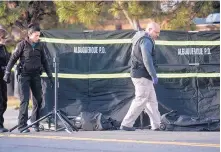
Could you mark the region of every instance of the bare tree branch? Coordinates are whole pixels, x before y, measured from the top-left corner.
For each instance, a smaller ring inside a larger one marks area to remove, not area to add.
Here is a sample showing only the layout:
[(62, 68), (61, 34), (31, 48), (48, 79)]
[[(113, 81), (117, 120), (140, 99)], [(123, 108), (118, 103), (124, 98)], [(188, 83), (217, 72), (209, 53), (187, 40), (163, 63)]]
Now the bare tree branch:
[(133, 19), (133, 22), (134, 30), (140, 31), (141, 29), (140, 24), (138, 19)]
[(121, 1), (117, 1), (117, 2), (119, 6), (122, 10), (123, 13), (129, 22), (132, 27), (135, 28), (133, 22), (133, 21), (129, 16), (128, 12), (123, 8), (122, 3)]

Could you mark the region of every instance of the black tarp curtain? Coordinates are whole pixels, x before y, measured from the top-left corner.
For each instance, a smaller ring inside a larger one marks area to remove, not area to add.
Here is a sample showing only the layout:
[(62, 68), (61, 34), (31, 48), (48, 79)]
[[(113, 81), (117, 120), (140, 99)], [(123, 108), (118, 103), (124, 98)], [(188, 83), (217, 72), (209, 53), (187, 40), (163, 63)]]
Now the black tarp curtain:
[[(104, 31), (82, 32), (77, 32), (69, 30), (44, 30), (42, 40), (45, 43), (46, 51), (52, 70), (53, 68), (52, 62), (53, 57), (57, 56), (59, 60), (59, 78), (58, 101), (58, 108), (70, 115), (77, 116), (81, 111), (94, 112), (100, 112), (117, 120), (122, 121), (134, 97), (134, 87), (129, 75), (130, 69), (131, 39), (136, 31)], [(220, 80), (219, 76), (220, 70), (220, 31), (214, 31), (194, 32), (172, 31), (162, 31), (159, 38), (156, 42), (156, 51), (157, 69), (159, 80), (159, 84), (155, 87), (161, 114), (175, 109), (180, 114), (199, 117), (203, 119), (212, 118), (219, 119), (219, 110), (220, 102), (219, 98), (220, 92)], [(43, 115), (52, 110), (54, 105), (54, 90), (47, 86), (47, 77), (43, 74), (43, 79), (44, 101), (45, 105), (42, 114)]]

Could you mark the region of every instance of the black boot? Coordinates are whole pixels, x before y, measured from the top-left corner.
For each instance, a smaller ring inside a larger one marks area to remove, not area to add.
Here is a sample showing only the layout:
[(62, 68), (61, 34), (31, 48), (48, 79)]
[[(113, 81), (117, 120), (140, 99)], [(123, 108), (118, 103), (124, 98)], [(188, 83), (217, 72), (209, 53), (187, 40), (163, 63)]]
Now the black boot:
[(121, 124), (120, 128), (121, 130), (130, 131), (134, 131), (137, 130), (133, 127), (131, 127), (123, 126)]
[(20, 131), (20, 133), (29, 133), (31, 131), (28, 129), (23, 130), (25, 131)]
[(8, 129), (4, 128), (5, 127), (0, 127), (0, 133), (8, 132)]
[(39, 132), (40, 130), (39, 131), (39, 126), (37, 125), (33, 125), (32, 128), (33, 128), (35, 132)]

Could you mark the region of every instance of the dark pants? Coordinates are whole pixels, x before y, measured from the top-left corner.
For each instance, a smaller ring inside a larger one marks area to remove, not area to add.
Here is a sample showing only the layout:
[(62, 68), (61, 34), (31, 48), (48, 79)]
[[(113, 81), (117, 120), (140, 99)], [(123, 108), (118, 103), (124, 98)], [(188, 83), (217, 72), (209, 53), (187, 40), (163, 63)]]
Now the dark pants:
[(18, 129), (20, 130), (27, 126), (28, 116), (28, 108), (30, 96), (30, 89), (31, 89), (33, 97), (33, 105), (31, 117), (31, 122), (33, 122), (39, 119), (40, 115), (40, 111), (42, 102), (42, 91), (41, 80), (40, 75), (36, 74), (38, 75), (21, 75), (19, 76), (20, 102), (19, 116), (18, 119), (19, 119), (18, 124)]
[(0, 128), (4, 128), (3, 127), (4, 120), (3, 115), (7, 108), (7, 85), (4, 80), (3, 81), (0, 77)]

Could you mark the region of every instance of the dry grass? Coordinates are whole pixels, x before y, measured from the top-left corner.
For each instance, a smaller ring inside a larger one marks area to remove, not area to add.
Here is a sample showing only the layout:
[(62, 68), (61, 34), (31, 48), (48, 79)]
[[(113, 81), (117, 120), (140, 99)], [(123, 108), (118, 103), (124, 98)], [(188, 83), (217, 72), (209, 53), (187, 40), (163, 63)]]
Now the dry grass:
[[(7, 106), (10, 107), (15, 108), (13, 109), (18, 109), (20, 104), (20, 100), (18, 98), (11, 96), (9, 96), (8, 99)], [(32, 103), (33, 102), (29, 101), (29, 109), (32, 108)]]
[(8, 107), (14, 107), (19, 106), (20, 101), (19, 100), (19, 99), (15, 97), (9, 96), (8, 98), (8, 102), (7, 103)]

